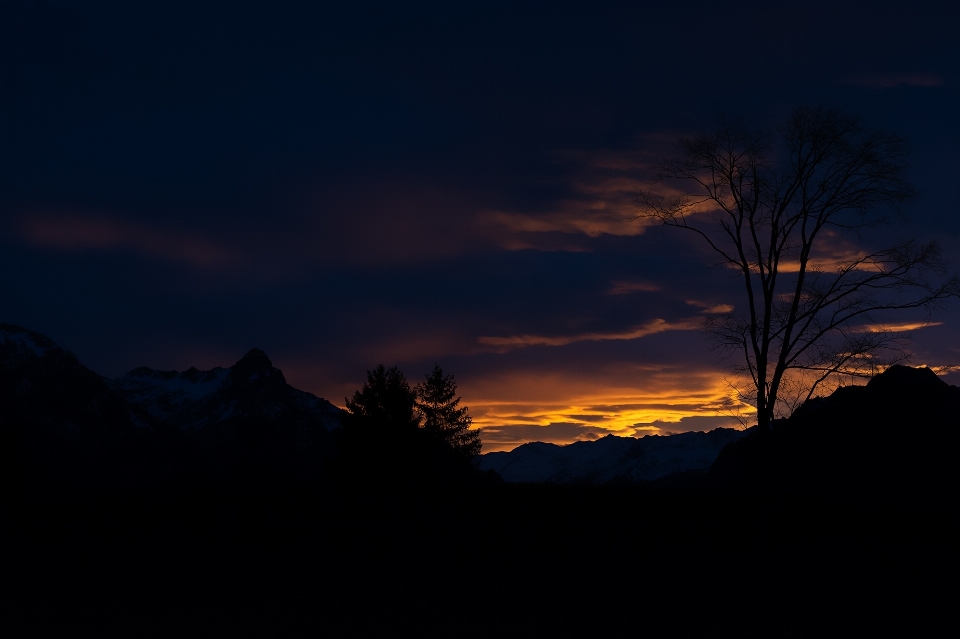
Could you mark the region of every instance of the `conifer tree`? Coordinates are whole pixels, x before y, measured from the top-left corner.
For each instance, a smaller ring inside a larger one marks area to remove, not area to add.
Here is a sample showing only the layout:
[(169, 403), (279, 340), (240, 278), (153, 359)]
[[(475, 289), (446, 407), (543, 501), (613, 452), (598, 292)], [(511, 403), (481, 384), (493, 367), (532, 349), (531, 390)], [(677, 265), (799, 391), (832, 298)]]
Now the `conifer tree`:
[(466, 407), (461, 407), (453, 374), (445, 375), (439, 365), (435, 365), (433, 371), (427, 375), (425, 381), (415, 387), (417, 400), (416, 407), (423, 417), (422, 427), (428, 432), (435, 435), (445, 442), (459, 455), (468, 460), (480, 455), (481, 445), (479, 431), (471, 429), (472, 420)]
[(352, 399), (345, 399), (347, 411), (346, 419), (348, 425), (355, 425), (369, 430), (399, 433), (415, 431), (419, 425), (418, 418), (415, 412), (416, 395), (403, 374), (397, 367), (386, 369), (382, 364), (367, 373), (367, 381), (361, 390), (355, 392)]
[(340, 455), (341, 473), (346, 480), (357, 485), (367, 484), (371, 486), (404, 485), (419, 464), (414, 460), (423, 453), (424, 436), (419, 426), (420, 417), (415, 408), (416, 395), (402, 373), (397, 367), (388, 368), (381, 365), (367, 373), (367, 382), (346, 401), (346, 411), (342, 417), (343, 429), (340, 435)]

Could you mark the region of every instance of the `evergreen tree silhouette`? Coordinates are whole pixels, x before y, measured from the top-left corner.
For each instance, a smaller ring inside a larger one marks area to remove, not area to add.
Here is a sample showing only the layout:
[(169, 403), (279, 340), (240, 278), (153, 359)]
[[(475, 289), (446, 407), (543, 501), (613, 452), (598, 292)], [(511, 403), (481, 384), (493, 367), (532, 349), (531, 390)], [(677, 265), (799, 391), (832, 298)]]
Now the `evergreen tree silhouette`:
[(361, 390), (355, 392), (352, 399), (346, 399), (347, 417), (347, 424), (374, 432), (380, 435), (409, 433), (416, 430), (420, 425), (420, 417), (415, 413), (416, 395), (403, 374), (397, 367), (386, 368), (382, 364), (367, 373), (367, 381)]
[(435, 365), (433, 371), (427, 375), (424, 382), (416, 386), (416, 407), (423, 417), (422, 427), (428, 432), (440, 438), (462, 458), (469, 460), (479, 455), (481, 448), (479, 431), (470, 429), (472, 422), (467, 407), (460, 407), (461, 398), (457, 396), (457, 388), (453, 374), (445, 375), (439, 365)]
[(346, 401), (346, 413), (342, 419), (344, 427), (341, 437), (342, 471), (352, 481), (378, 483), (398, 478), (407, 472), (415, 455), (419, 453), (420, 419), (415, 409), (415, 394), (402, 372), (395, 367), (387, 369), (382, 364), (367, 373), (367, 382)]

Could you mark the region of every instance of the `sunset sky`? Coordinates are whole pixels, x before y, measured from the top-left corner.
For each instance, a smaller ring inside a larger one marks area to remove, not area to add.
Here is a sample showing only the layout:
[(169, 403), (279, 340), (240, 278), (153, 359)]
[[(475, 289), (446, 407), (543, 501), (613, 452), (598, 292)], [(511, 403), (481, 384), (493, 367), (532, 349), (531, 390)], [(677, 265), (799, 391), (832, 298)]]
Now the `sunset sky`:
[[(637, 192), (651, 178), (650, 165), (674, 149), (677, 138), (709, 128), (723, 112), (757, 127), (776, 128), (795, 106), (821, 104), (850, 110), (909, 139), (912, 150), (910, 174), (922, 196), (908, 208), (909, 219), (867, 240), (910, 236), (940, 241), (952, 272), (960, 270), (960, 204), (955, 193), (960, 164), (960, 14), (943, 3), (861, 2), (386, 3), (334, 8), (334, 4), (235, 3), (199, 10), (191, 3), (24, 2), (2, 2), (0, 48), (0, 319), (47, 334), (100, 374), (118, 376), (139, 365), (176, 370), (231, 365), (253, 346), (264, 349), (291, 384), (342, 405), (376, 364), (397, 365), (416, 383), (436, 363), (455, 375), (488, 452), (535, 440), (563, 443), (600, 436), (703, 430), (736, 423), (723, 412), (729, 368), (700, 329), (704, 317), (741, 305), (739, 283), (691, 238), (634, 221)], [(915, 365), (960, 366), (960, 304), (953, 303), (924, 327), (922, 315), (891, 318), (910, 331)], [(842, 253), (853, 245), (840, 237), (829, 249)], [(960, 372), (944, 378), (960, 385)]]

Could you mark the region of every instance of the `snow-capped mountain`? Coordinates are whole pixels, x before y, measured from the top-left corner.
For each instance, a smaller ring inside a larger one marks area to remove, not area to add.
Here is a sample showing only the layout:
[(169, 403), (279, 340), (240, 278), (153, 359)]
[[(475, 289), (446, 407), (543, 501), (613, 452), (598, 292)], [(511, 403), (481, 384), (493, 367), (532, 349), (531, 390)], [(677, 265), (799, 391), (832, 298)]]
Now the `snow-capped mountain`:
[(340, 427), (339, 415), (342, 411), (329, 402), (310, 393), (296, 389), (287, 384), (282, 372), (275, 368), (262, 350), (252, 349), (231, 368), (217, 367), (204, 372), (192, 367), (185, 371), (163, 371), (140, 367), (115, 380), (107, 380), (108, 385), (132, 404), (143, 406), (155, 418), (182, 428), (193, 430), (237, 416), (293, 420), (303, 426), (318, 425), (328, 430)]
[[(17, 325), (0, 324), (0, 443), (9, 472), (67, 484), (99, 484), (183, 477), (242, 478), (315, 477), (335, 448), (330, 432), (340, 426), (340, 410), (325, 400), (291, 386), (262, 350), (253, 349), (231, 367), (208, 370), (166, 371), (138, 368), (115, 380), (102, 377), (82, 365), (75, 356), (42, 335)], [(11, 464), (24, 467), (13, 472)]]
[(652, 435), (641, 438), (621, 437), (609, 435), (594, 441), (583, 441), (565, 445), (537, 442), (522, 445), (512, 451), (488, 453), (481, 457), (479, 465), (480, 470), (494, 470), (507, 482), (535, 482), (600, 484), (614, 480), (647, 481), (686, 471), (707, 471), (724, 446), (743, 437), (747, 431), (720, 428), (707, 432), (693, 432), (664, 436)]
[(45, 336), (20, 326), (5, 323), (0, 325), (0, 348), (3, 348), (3, 362), (8, 365), (31, 356), (42, 357), (54, 350), (63, 350), (51, 340)]
[(154, 423), (147, 411), (131, 405), (115, 393), (102, 378), (82, 365), (73, 354), (59, 346), (45, 336), (17, 325), (0, 324), (0, 399), (2, 403), (4, 421), (10, 423), (32, 422), (35, 430), (42, 430), (46, 436), (58, 438), (88, 435), (113, 439), (127, 432), (152, 427)]

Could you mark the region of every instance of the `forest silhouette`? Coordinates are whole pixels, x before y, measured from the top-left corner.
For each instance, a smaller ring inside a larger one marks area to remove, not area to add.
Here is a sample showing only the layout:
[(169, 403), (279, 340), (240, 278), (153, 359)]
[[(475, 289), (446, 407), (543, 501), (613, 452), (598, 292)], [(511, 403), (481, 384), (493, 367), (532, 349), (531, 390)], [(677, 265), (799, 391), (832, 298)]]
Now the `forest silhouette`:
[[(959, 489), (954, 465), (960, 393), (929, 370), (894, 366), (862, 386), (841, 388), (830, 396), (808, 402), (792, 416), (725, 446), (710, 471), (673, 475), (651, 482), (612, 482), (604, 485), (510, 484), (469, 464), (474, 443), (456, 444), (465, 420), (452, 379), (438, 367), (414, 388), (397, 368), (375, 367), (342, 413), (342, 428), (329, 428), (304, 406), (322, 406), (289, 386), (263, 352), (255, 349), (230, 368), (176, 374), (224, 381), (212, 398), (241, 408), (207, 427), (183, 430), (140, 410), (112, 386), (46, 338), (21, 327), (3, 325), (2, 405), (3, 535), (5, 582), (19, 584), (10, 597), (48, 592), (50, 582), (74, 593), (59, 609), (66, 618), (96, 617), (136, 625), (144, 618), (204, 606), (212, 626), (246, 632), (285, 615), (290, 633), (303, 621), (294, 611), (324, 602), (325, 622), (336, 634), (370, 633), (387, 619), (405, 629), (454, 617), (476, 636), (511, 627), (509, 599), (547, 608), (575, 584), (595, 582), (642, 591), (671, 611), (690, 605), (668, 593), (680, 591), (700, 598), (702, 629), (731, 621), (744, 597), (795, 619), (787, 630), (800, 635), (831, 617), (876, 627), (885, 622), (882, 575), (892, 570), (916, 576), (955, 554), (949, 514)], [(128, 380), (172, 379), (173, 373), (137, 369)], [(425, 591), (474, 592), (440, 605)], [(35, 623), (52, 628), (65, 617), (49, 616)], [(544, 625), (566, 632), (561, 614)], [(723, 592), (730, 583), (745, 584), (745, 590)], [(450, 429), (437, 422), (441, 413), (454, 422)], [(434, 413), (417, 412), (432, 397)], [(813, 586), (833, 578), (833, 590)]]

